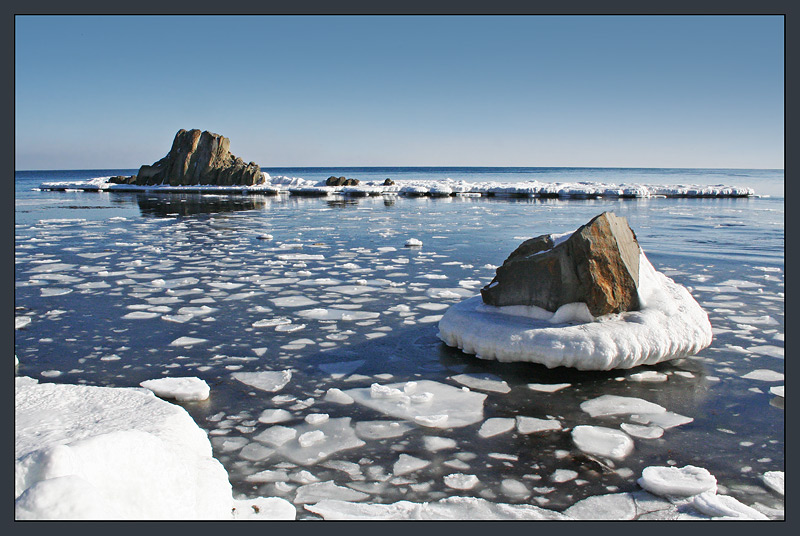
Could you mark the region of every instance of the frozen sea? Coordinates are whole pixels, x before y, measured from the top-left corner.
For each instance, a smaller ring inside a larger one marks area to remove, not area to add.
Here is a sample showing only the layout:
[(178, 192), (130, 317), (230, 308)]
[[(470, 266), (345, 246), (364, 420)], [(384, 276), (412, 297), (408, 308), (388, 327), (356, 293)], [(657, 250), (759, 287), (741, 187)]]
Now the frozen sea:
[[(323, 497), (370, 503), (422, 502), (457, 496), (478, 497), (495, 503), (531, 504), (560, 512), (589, 496), (640, 490), (637, 480), (646, 466), (695, 466), (710, 470), (722, 491), (748, 505), (783, 510), (783, 498), (763, 484), (763, 473), (784, 470), (784, 398), (773, 393), (784, 386), (784, 199), (782, 170), (507, 168), (263, 168), (268, 174), (322, 180), (332, 175), (369, 180), (564, 181), (659, 184), (721, 184), (754, 188), (758, 197), (711, 199), (531, 199), (484, 197), (294, 197), (116, 192), (34, 191), (40, 183), (132, 174), (137, 170), (19, 171), (15, 173), (15, 297), (17, 374), (48, 382), (134, 388), (147, 379), (194, 376), (208, 383), (208, 400), (178, 402), (210, 436), (215, 455), (228, 471), (236, 497), (282, 497), (296, 504), (298, 520), (319, 517), (303, 506)], [(628, 370), (589, 372), (478, 360), (445, 345), (437, 337), (437, 322), (447, 307), (479, 292), (493, 278), (495, 269), (522, 240), (542, 234), (569, 232), (609, 209), (628, 220), (653, 267), (687, 287), (709, 315), (715, 336), (712, 345), (694, 357)], [(464, 401), (418, 420), (361, 403), (371, 389), (381, 394), (410, 382), (430, 390), (448, 386), (486, 395), (479, 411)], [(618, 429), (633, 438), (633, 450), (608, 466), (579, 448), (570, 431), (581, 425)], [(662, 406), (670, 418), (652, 420), (631, 414), (608, 415), (585, 409), (603, 395), (637, 398)], [(410, 238), (422, 246), (405, 247)]]

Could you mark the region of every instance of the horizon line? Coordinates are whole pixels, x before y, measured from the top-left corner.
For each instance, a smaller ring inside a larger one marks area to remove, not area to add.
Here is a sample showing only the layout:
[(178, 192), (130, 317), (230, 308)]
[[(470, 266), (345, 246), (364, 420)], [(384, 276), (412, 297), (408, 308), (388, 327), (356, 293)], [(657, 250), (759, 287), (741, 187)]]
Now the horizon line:
[[(599, 170), (603, 169), (658, 170), (674, 169), (679, 170), (737, 170), (744, 171), (748, 170), (759, 171), (785, 171), (785, 167), (777, 168), (737, 167), (668, 167), (660, 166), (654, 167), (632, 166), (487, 166), (471, 165), (467, 166), (453, 165), (370, 165), (366, 166), (350, 165), (319, 165), (305, 166), (273, 165), (269, 166), (259, 166), (259, 169), (358, 169), (409, 168), (472, 169), (512, 169), (516, 168), (529, 169), (586, 169)], [(34, 171), (38, 172), (55, 171), (75, 171), (128, 170), (138, 169), (142, 166), (135, 167), (108, 167), (86, 168), (61, 168), (39, 169), (16, 169), (13, 171)]]

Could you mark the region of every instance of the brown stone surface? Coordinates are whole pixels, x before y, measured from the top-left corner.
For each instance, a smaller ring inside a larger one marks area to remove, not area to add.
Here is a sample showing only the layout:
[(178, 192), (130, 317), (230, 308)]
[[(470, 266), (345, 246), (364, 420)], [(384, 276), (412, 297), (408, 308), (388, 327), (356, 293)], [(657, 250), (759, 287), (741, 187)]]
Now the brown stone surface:
[(638, 284), (639, 244), (625, 217), (617, 217), (613, 212), (604, 212), (577, 230), (567, 239), (554, 247), (551, 235), (543, 235), (523, 242), (498, 269), (492, 282), (481, 290), (484, 303), (495, 306), (518, 305), (534, 305), (553, 312), (566, 303), (585, 302), (593, 316), (639, 309)]
[(182, 129), (176, 133), (170, 152), (163, 158), (152, 165), (142, 165), (136, 177), (135, 185), (156, 185), (167, 184), (172, 186), (187, 185), (251, 185), (263, 182), (263, 175), (258, 165), (253, 162), (247, 163), (230, 153), (230, 140), (220, 135), (195, 129), (189, 131)]

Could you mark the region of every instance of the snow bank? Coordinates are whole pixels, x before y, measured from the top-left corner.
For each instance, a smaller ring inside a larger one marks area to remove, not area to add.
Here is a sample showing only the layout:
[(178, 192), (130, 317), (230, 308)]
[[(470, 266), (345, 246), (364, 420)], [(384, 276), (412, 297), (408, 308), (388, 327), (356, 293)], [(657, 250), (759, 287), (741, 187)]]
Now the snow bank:
[[(639, 279), (640, 310), (603, 316), (587, 322), (572, 318), (580, 323), (553, 325), (551, 321), (556, 314), (534, 307), (517, 306), (495, 307), (484, 304), (479, 294), (450, 307), (439, 322), (439, 338), (447, 344), (482, 359), (495, 359), (502, 362), (524, 361), (543, 364), (549, 368), (564, 366), (585, 370), (627, 369), (641, 365), (647, 365), (695, 354), (712, 343), (712, 332), (708, 316), (685, 288), (657, 271), (640, 250)], [(540, 309), (535, 315), (530, 309)]]
[(29, 378), (15, 378), (15, 519), (143, 519), (295, 519), (294, 507), (283, 499), (265, 498), (234, 501), (226, 470), (212, 455), (211, 445), (206, 435), (183, 408), (160, 399), (148, 390), (136, 388), (115, 388), (60, 384), (40, 384)]
[(17, 381), (15, 388), (15, 518), (22, 519), (193, 519), (203, 518), (230, 519), (233, 501), (226, 471), (212, 456), (212, 449), (205, 432), (198, 427), (184, 409), (164, 401), (143, 389), (122, 389), (74, 385), (34, 384)]
[(402, 195), (412, 197), (427, 196), (442, 197), (465, 195), (511, 197), (536, 197), (570, 199), (604, 198), (699, 197), (747, 197), (756, 195), (753, 188), (721, 185), (674, 185), (618, 184), (586, 181), (546, 183), (535, 180), (516, 183), (504, 183), (495, 181), (469, 182), (451, 179), (437, 180), (398, 180), (393, 186), (374, 181), (365, 181), (353, 186), (326, 186), (324, 181), (315, 181), (296, 177), (274, 176), (264, 173), (265, 183), (249, 186), (242, 185), (220, 186), (209, 185), (179, 186), (160, 185), (144, 186), (108, 183), (109, 177), (100, 177), (82, 181), (43, 182), (38, 188), (44, 190), (191, 192), (215, 194), (236, 193), (253, 193), (272, 194), (287, 193), (304, 196), (327, 196), (335, 194), (356, 196), (377, 195)]

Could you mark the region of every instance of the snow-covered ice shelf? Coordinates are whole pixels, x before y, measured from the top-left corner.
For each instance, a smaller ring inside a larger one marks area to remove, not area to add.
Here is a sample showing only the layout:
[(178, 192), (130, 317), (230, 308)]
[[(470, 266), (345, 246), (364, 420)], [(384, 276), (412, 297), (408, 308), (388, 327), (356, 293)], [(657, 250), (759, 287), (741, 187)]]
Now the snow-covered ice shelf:
[(40, 190), (135, 191), (228, 194), (234, 193), (272, 195), (285, 194), (304, 196), (324, 197), (336, 194), (354, 196), (401, 195), (411, 197), (431, 196), (436, 197), (459, 196), (573, 198), (579, 199), (596, 198), (639, 198), (662, 197), (674, 198), (713, 197), (750, 197), (756, 195), (753, 188), (734, 186), (616, 184), (587, 182), (546, 183), (534, 180), (520, 183), (482, 182), (467, 182), (460, 180), (399, 180), (396, 184), (388, 186), (376, 181), (367, 181), (355, 186), (325, 186), (323, 182), (291, 177), (274, 176), (264, 173), (265, 183), (249, 186), (219, 186), (211, 185), (177, 186), (162, 185), (152, 186), (140, 186), (107, 182), (112, 177), (100, 177), (83, 181), (68, 181), (46, 182), (39, 186)]

